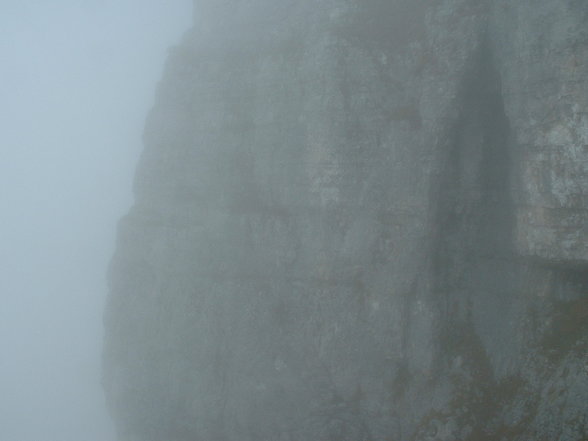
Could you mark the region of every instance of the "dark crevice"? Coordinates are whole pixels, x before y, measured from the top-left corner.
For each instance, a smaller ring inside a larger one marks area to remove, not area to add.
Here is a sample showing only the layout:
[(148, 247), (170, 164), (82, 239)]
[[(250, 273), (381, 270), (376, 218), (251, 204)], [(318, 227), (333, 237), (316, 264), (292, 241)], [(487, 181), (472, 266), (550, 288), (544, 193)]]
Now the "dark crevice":
[(514, 204), (511, 193), (510, 179), (512, 162), (509, 145), (509, 128), (501, 95), (500, 79), (493, 66), (490, 50), (484, 45), (478, 55), (477, 62), (464, 82), (461, 101), (461, 115), (447, 137), (444, 165), (438, 181), (434, 183), (432, 200), (436, 203), (432, 222), (435, 233), (432, 257), (435, 295), (439, 298), (460, 298), (465, 301), (464, 293), (475, 291), (487, 291), (488, 296), (493, 291), (505, 289), (497, 279), (497, 285), (485, 283), (492, 272), (499, 279), (504, 279), (504, 270), (511, 267), (515, 259), (513, 240), (514, 218)]
[[(442, 145), (444, 158), (438, 180), (434, 183), (431, 200), (436, 204), (433, 211), (431, 230), (435, 232), (432, 254), (432, 299), (438, 310), (437, 324), (438, 348), (434, 371), (439, 380), (447, 377), (454, 387), (453, 397), (449, 403), (448, 415), (452, 414), (465, 426), (474, 421), (472, 436), (481, 434), (485, 423), (496, 410), (493, 394), (497, 382), (491, 361), (492, 357), (488, 344), (505, 327), (495, 319), (507, 321), (509, 308), (516, 291), (518, 261), (515, 256), (513, 234), (515, 223), (515, 211), (511, 188), (511, 174), (512, 160), (510, 144), (510, 130), (502, 99), (500, 77), (495, 69), (489, 45), (482, 45), (462, 86), (460, 94), (460, 115)], [(488, 323), (486, 316), (492, 317), (493, 323)]]

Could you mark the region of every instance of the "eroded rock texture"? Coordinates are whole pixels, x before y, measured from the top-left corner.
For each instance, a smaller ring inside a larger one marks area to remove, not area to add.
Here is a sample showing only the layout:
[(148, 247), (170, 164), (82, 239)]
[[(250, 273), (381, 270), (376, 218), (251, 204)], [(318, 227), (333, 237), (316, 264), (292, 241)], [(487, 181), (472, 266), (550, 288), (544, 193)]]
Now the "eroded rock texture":
[(110, 271), (111, 293), (106, 314), (105, 386), (121, 441), (422, 441), (429, 440), (580, 441), (588, 439), (588, 9), (584, 0), (441, 0), (198, 0), (196, 26), (171, 53), (144, 133), (145, 148), (136, 174), (136, 203), (119, 227), (118, 247)]

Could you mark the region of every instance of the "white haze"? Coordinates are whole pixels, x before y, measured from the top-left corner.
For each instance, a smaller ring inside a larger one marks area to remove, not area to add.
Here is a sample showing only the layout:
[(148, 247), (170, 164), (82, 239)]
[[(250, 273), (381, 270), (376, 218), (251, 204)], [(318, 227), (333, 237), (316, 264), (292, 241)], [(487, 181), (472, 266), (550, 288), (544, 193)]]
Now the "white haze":
[(100, 387), (100, 355), (102, 340), (102, 311), (106, 293), (105, 271), (113, 251), (116, 221), (130, 207), (132, 175), (141, 147), (141, 132), (146, 113), (152, 103), (156, 83), (161, 74), (167, 47), (178, 41), (191, 22), (191, 0), (0, 0), (0, 403), (0, 441), (112, 441), (114, 436)]

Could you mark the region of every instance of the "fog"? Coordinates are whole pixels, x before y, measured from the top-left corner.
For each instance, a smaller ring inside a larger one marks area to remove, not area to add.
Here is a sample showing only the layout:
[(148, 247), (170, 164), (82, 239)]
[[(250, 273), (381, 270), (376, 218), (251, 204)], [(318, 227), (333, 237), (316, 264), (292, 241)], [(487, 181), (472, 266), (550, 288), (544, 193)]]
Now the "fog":
[(103, 305), (106, 297), (106, 269), (114, 247), (116, 222), (132, 204), (132, 176), (140, 149), (143, 121), (152, 101), (168, 47), (180, 39), (183, 32), (191, 25), (191, 0), (56, 0), (51, 2), (36, 0), (2, 0), (0, 7), (0, 95), (2, 102), (0, 113), (0, 191), (1, 211), (0, 286), (2, 301), (0, 315), (0, 441), (113, 441), (112, 425), (106, 411), (100, 383)]

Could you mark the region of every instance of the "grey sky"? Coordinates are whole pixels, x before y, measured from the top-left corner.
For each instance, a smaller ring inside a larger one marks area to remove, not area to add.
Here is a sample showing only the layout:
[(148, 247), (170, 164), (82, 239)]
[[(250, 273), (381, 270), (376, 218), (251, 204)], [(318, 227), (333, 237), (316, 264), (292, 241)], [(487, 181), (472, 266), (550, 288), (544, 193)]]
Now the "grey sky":
[(132, 174), (141, 146), (140, 139), (145, 116), (150, 106), (168, 47), (179, 40), (191, 21), (191, 0), (54, 0), (4, 0), (0, 1), (0, 298), (0, 441), (109, 441), (112, 437), (99, 386), (103, 303), (106, 292), (105, 270), (113, 250), (116, 221), (130, 206)]

